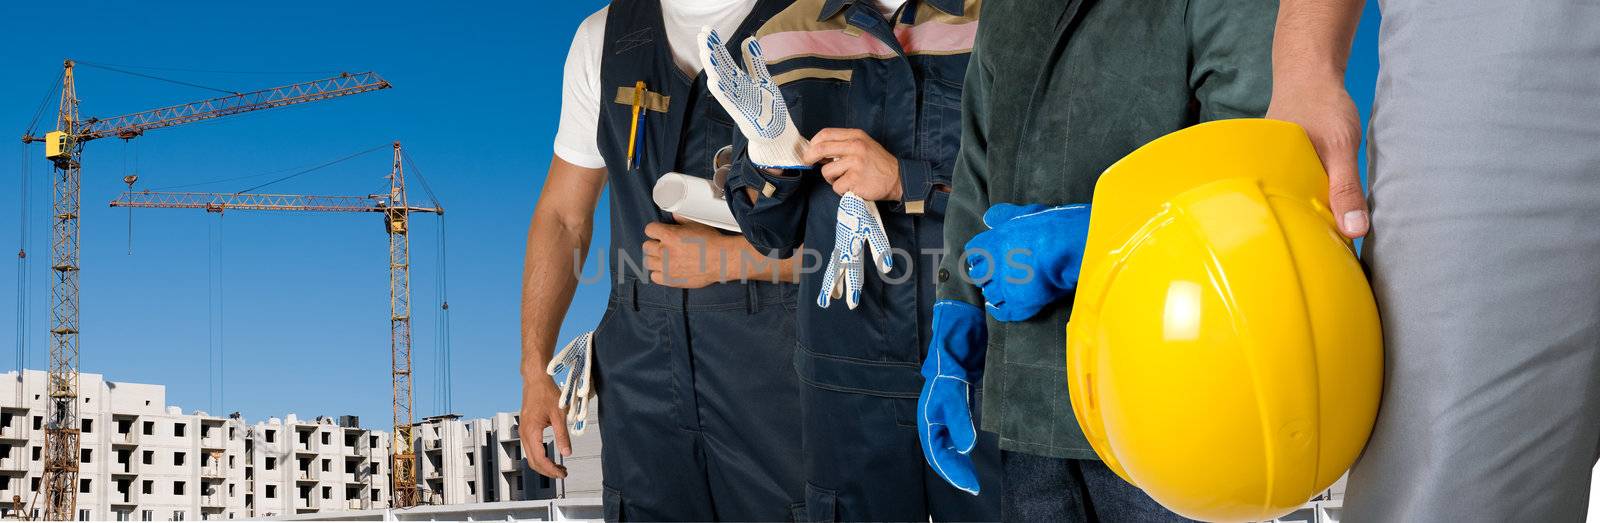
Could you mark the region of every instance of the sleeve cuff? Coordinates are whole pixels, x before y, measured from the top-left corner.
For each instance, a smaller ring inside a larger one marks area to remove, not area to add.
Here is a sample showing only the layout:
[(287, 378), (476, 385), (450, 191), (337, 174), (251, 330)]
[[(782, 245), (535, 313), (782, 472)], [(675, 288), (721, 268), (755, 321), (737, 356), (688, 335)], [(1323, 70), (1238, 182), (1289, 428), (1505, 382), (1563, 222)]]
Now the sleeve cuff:
[(901, 210), (908, 214), (922, 214), (926, 212), (937, 180), (930, 162), (921, 160), (905, 159), (898, 159), (902, 187)]
[(727, 190), (731, 193), (744, 188), (753, 188), (757, 190), (763, 199), (785, 200), (799, 189), (802, 179), (799, 171), (786, 170), (780, 175), (769, 174), (766, 170), (755, 165), (747, 160), (738, 163), (737, 175), (729, 177)]
[(955, 244), (949, 243), (957, 239), (950, 236), (951, 231), (947, 228), (945, 237), (946, 243), (939, 260), (936, 278), (936, 299), (961, 301), (983, 309), (986, 304), (980, 288), (971, 282), (966, 271), (966, 244), (970, 238)]

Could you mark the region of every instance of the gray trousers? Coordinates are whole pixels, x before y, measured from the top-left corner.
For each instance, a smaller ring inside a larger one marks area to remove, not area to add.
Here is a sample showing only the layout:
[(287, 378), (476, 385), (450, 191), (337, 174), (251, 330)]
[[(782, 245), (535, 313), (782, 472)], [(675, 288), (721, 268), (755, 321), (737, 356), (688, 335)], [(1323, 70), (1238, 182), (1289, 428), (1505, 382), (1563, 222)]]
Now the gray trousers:
[(1385, 329), (1386, 370), (1382, 401), (1372, 439), (1351, 472), (1344, 519), (1353, 522), (1583, 521), (1592, 469), (1600, 452), (1600, 1), (1388, 0), (1382, 4), (1381, 66), (1369, 137), (1373, 230), (1364, 247)]

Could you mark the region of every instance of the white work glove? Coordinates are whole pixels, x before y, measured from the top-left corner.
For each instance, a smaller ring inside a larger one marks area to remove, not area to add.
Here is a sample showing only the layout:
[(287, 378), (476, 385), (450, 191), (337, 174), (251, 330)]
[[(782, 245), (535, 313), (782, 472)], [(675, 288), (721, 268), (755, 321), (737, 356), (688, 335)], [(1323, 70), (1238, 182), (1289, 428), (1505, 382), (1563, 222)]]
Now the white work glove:
[(593, 348), (591, 331), (581, 335), (571, 341), (553, 356), (547, 367), (547, 372), (554, 380), (561, 394), (558, 406), (566, 410), (566, 417), (569, 435), (576, 436), (583, 434), (586, 427), (588, 406), (594, 398), (591, 382)]
[(870, 251), (873, 261), (880, 272), (887, 273), (892, 269), (893, 262), (890, 244), (882, 224), (882, 219), (874, 202), (869, 202), (849, 191), (841, 197), (837, 213), (835, 246), (828, 264), (817, 300), (818, 307), (827, 308), (833, 300), (845, 295), (847, 307), (853, 310), (858, 306), (864, 277), (863, 258), (865, 244)]
[(716, 30), (703, 26), (698, 40), (704, 44), (700, 50), (700, 58), (708, 79), (708, 89), (729, 115), (733, 118), (748, 141), (748, 157), (757, 167), (785, 169), (805, 169), (811, 166), (801, 160), (803, 151), (808, 147), (808, 141), (798, 133), (791, 119), (782, 94), (777, 85), (773, 82), (756, 40), (752, 38), (745, 42), (745, 55), (748, 72), (739, 70)]

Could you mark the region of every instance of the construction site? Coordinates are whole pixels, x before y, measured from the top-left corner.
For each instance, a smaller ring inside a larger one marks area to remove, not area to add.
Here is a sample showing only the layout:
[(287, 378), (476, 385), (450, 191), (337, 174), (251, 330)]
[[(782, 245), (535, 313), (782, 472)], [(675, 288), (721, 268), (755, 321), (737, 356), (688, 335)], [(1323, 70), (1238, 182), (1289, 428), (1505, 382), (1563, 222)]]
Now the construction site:
[[(219, 416), (169, 405), (162, 385), (110, 382), (98, 374), (82, 373), (79, 441), (74, 516), (76, 520), (160, 521), (272, 518), (294, 516), (328, 517), (333, 513), (347, 517), (395, 508), (391, 467), (391, 431), (363, 428), (355, 416), (300, 418), (293, 414), (253, 422), (235, 414)], [(420, 420), (413, 428), (412, 451), (418, 458), (416, 500), (420, 506), (462, 505), (560, 500), (574, 517), (582, 517), (600, 495), (598, 439), (579, 440), (572, 456), (552, 458), (574, 470), (596, 472), (576, 475), (570, 480), (544, 478), (527, 469), (512, 413), (481, 419), (440, 416)], [(16, 519), (42, 519), (44, 509), (24, 502), (39, 492), (45, 481), (44, 462), (47, 374), (39, 371), (0, 373), (0, 393), (6, 401), (0, 408), (0, 497), (13, 501), (0, 507), (0, 516)], [(458, 510), (482, 510), (463, 506)]]
[[(258, 420), (168, 405), (165, 385), (110, 381), (115, 377), (83, 372), (81, 354), (109, 348), (82, 346), (80, 317), (82, 209), (102, 202), (83, 202), (83, 184), (104, 182), (111, 168), (84, 167), (84, 148), (99, 140), (129, 142), (155, 130), (389, 89), (391, 84), (374, 72), (349, 73), (245, 92), (222, 90), (226, 95), (110, 117), (84, 117), (77, 93), (77, 71), (83, 67), (191, 86), (195, 84), (112, 66), (66, 61), (23, 135), (22, 195), (33, 178), (49, 179), (48, 252), (30, 252), (28, 225), (35, 223), (24, 200), (21, 211), (22, 247), (18, 250), (17, 367), (0, 377), (0, 514), (12, 519), (161, 521), (293, 517), (339, 512), (354, 517), (429, 506), (460, 505), (467, 515), (491, 505), (511, 517), (545, 519), (596, 516), (600, 491), (598, 436), (580, 440), (572, 457), (550, 456), (583, 472), (570, 481), (548, 479), (529, 470), (513, 413), (498, 413), (489, 418), (465, 419), (450, 412), (449, 304), (444, 293), (444, 209), (398, 140), (229, 193), (142, 189), (137, 169), (124, 167), (120, 180), (126, 190), (106, 204), (128, 210), (130, 255), (135, 209), (188, 209), (218, 216), (239, 211), (363, 216), (382, 222), (387, 250), (373, 269), (387, 272), (390, 419), (364, 427), (357, 416), (285, 416)], [(421, 415), (416, 410), (410, 222), (415, 214), (437, 218), (439, 267), (433, 277), (438, 302), (423, 309), (434, 315), (437, 412)], [(372, 194), (325, 195), (266, 192), (268, 186), (381, 150), (388, 152), (386, 191)], [(41, 371), (26, 368), (31, 326), (26, 295), (35, 262), (49, 267), (48, 362)], [(221, 351), (215, 350), (207, 370), (213, 394), (220, 395)], [(563, 500), (559, 507), (535, 500)], [(436, 510), (428, 517), (454, 517)]]

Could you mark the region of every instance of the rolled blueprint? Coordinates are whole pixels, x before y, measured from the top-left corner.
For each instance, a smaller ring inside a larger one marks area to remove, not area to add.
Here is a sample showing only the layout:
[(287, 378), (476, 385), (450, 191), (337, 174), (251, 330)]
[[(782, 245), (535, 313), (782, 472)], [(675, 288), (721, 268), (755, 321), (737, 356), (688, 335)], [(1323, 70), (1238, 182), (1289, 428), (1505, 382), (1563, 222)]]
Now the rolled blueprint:
[(657, 206), (680, 217), (721, 229), (733, 232), (741, 232), (725, 200), (717, 196), (711, 181), (706, 179), (673, 172), (669, 172), (661, 177), (656, 183), (652, 191), (652, 198)]

